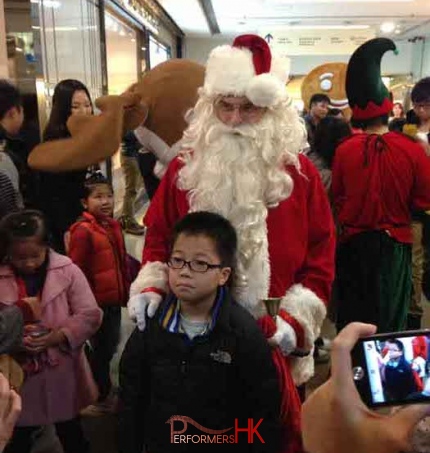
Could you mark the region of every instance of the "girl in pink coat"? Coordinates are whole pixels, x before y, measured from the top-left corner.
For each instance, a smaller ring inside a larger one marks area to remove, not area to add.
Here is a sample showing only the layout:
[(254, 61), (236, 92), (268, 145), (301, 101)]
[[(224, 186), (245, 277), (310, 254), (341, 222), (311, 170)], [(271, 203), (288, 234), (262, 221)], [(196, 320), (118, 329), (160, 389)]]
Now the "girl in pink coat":
[(79, 414), (82, 409), (96, 400), (97, 392), (83, 349), (84, 342), (94, 335), (101, 323), (102, 315), (86, 279), (78, 267), (68, 258), (52, 251), (47, 244), (47, 234), (43, 217), (38, 211), (23, 211), (5, 216), (0, 225), (0, 299), (3, 304), (11, 305), (30, 300), (40, 303), (41, 314), (38, 320), (30, 313), (24, 313), (24, 329), (23, 352), (18, 356), (27, 376), (21, 389), (22, 412), (12, 439), (4, 452), (11, 453), (29, 453), (32, 445), (32, 434), (42, 425), (54, 424), (65, 453), (85, 453), (89, 449), (81, 428)]

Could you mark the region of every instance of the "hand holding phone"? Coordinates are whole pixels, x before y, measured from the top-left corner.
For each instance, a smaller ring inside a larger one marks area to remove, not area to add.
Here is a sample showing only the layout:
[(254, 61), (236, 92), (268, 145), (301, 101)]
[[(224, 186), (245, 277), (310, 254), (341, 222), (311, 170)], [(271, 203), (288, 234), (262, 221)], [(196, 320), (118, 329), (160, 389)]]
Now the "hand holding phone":
[(425, 329), (420, 331), (409, 331), (394, 333), (381, 334), (359, 340), (352, 353), (354, 376), (357, 388), (364, 402), (370, 407), (409, 405), (410, 403), (430, 402), (430, 331)]
[(411, 435), (415, 426), (423, 417), (430, 413), (430, 406), (422, 404), (409, 406), (389, 416), (381, 415), (370, 410), (361, 399), (354, 382), (354, 375), (357, 370), (353, 370), (351, 352), (359, 339), (374, 334), (376, 330), (375, 326), (359, 323), (351, 323), (341, 331), (332, 344), (332, 374), (329, 380), (313, 392), (305, 402), (302, 409), (302, 427), (304, 446), (305, 450), (310, 453), (397, 453), (408, 450)]

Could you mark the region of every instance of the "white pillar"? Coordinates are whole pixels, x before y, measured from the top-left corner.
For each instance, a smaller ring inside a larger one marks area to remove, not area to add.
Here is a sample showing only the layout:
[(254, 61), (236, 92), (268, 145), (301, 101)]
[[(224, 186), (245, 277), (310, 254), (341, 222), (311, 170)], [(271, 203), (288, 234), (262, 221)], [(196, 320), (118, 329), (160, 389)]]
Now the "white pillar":
[(9, 78), (8, 63), (7, 55), (6, 38), (6, 30), (4, 10), (4, 0), (0, 0), (0, 78)]

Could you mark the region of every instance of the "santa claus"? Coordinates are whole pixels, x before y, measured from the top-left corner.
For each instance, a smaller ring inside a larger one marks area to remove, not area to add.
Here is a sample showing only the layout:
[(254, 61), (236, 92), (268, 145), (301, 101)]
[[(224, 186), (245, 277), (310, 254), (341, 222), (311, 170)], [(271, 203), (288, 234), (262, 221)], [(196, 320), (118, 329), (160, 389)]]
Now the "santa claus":
[[(142, 268), (132, 287), (128, 309), (140, 329), (145, 329), (145, 316), (153, 316), (164, 294), (168, 292), (167, 265), (171, 232), (174, 224), (188, 212), (205, 210), (218, 213), (230, 220), (237, 230), (239, 241), (238, 265), (234, 286), (235, 298), (253, 314), (273, 346), (273, 357), (278, 369), (283, 393), (283, 418), (289, 429), (283, 452), (300, 450), (299, 429), (299, 402), (295, 386), (306, 382), (313, 374), (313, 359), (310, 353), (326, 313), (334, 271), (335, 235), (329, 204), (317, 170), (300, 152), (306, 145), (305, 127), (292, 105), (285, 88), (287, 76), (280, 61), (273, 58), (266, 42), (258, 36), (245, 35), (236, 38), (232, 46), (226, 45), (214, 48), (207, 63), (204, 84), (199, 90), (199, 98), (188, 120), (189, 125), (184, 134), (180, 154), (171, 162), (145, 217), (147, 229)], [(267, 313), (261, 300), (268, 297), (282, 297), (281, 308), (275, 322)]]

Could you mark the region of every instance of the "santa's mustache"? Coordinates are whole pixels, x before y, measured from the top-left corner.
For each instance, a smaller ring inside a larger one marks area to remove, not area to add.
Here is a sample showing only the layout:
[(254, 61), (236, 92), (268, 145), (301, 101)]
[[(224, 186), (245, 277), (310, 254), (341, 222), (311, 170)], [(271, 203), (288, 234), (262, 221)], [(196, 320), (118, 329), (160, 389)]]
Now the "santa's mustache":
[(254, 139), (258, 137), (258, 132), (259, 128), (257, 126), (246, 124), (247, 125), (229, 126), (224, 124), (218, 121), (217, 121), (209, 127), (206, 135), (207, 137), (207, 141), (209, 142), (222, 136), (242, 137), (245, 138)]

